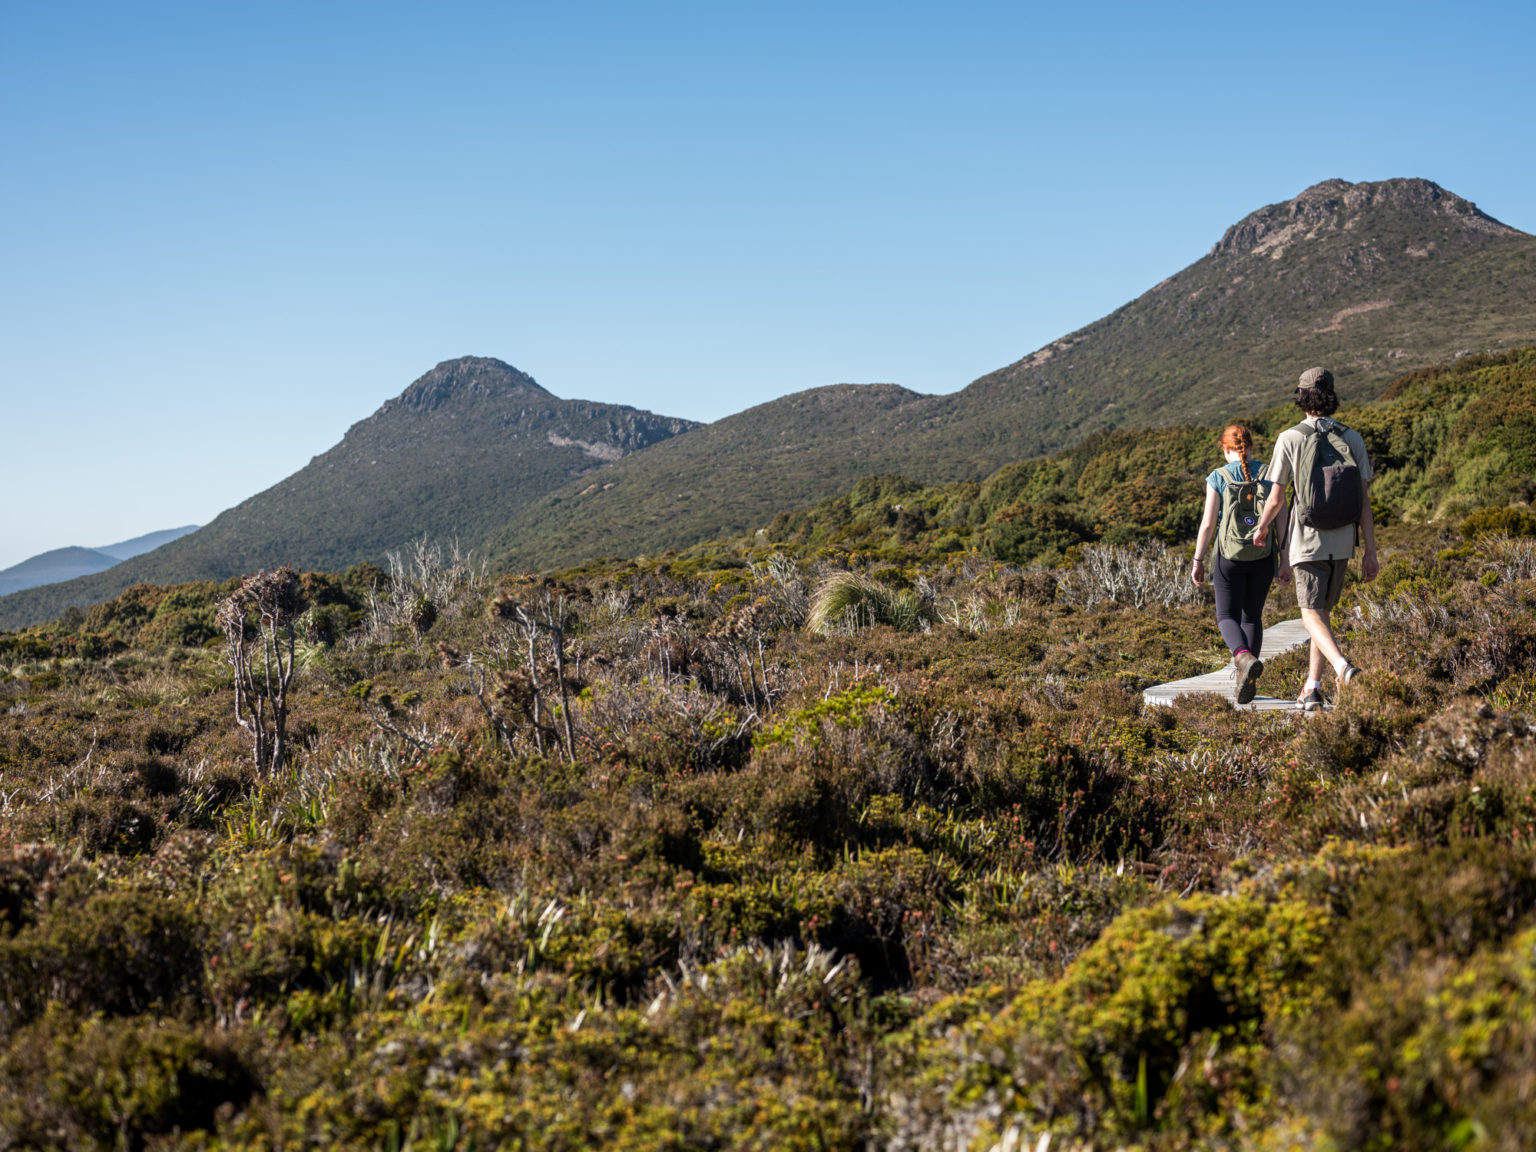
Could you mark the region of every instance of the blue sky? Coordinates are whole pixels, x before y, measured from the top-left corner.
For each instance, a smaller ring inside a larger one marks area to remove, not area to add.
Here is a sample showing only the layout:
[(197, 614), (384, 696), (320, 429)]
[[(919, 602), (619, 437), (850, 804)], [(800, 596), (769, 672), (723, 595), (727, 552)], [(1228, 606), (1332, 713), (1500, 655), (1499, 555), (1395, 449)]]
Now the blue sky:
[(1514, 226), (1536, 232), (1535, 4), (1332, 3), (1281, 6), (985, 3), (97, 4), (11, 0), (0, 7), (0, 394), (9, 464), (0, 520), (0, 568), (55, 546), (102, 544), (212, 516), (296, 470), (438, 361), (464, 354), (499, 356), (555, 392), (709, 420), (785, 393), (840, 381), (893, 381), (924, 392), (948, 392), (1110, 311), (1201, 256), (1237, 218), (1322, 180), (1428, 176)]

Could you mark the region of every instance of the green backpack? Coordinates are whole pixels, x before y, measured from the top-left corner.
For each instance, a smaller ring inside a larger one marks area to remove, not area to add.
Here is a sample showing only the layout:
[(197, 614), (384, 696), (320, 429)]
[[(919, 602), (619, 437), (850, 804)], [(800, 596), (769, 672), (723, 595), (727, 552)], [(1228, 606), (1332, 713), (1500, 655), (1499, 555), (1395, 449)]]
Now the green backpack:
[(1347, 429), (1336, 421), (1323, 418), (1314, 429), (1304, 424), (1297, 427), (1304, 434), (1294, 473), (1296, 515), (1302, 525), (1318, 531), (1337, 529), (1355, 524), (1363, 513), (1364, 491), (1359, 464), (1349, 443), (1343, 434)]
[(1250, 561), (1263, 559), (1274, 555), (1276, 544), (1275, 534), (1272, 530), (1265, 545), (1261, 547), (1253, 544), (1253, 536), (1262, 515), (1265, 499), (1264, 484), (1258, 476), (1250, 480), (1229, 479), (1224, 490), (1222, 515), (1217, 540), (1217, 547), (1220, 555), (1230, 561)]

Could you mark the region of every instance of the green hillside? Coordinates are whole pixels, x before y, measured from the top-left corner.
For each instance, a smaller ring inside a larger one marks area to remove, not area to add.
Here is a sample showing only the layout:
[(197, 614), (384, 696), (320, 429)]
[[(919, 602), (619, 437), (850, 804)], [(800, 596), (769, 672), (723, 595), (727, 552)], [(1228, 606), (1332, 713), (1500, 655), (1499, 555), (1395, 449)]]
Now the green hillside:
[(837, 385), (793, 394), (729, 417), (652, 448), (603, 472), (600, 484), (567, 485), (517, 511), (492, 541), (493, 556), (513, 566), (543, 566), (590, 556), (647, 552), (693, 542), (702, 534), (731, 535), (765, 525), (779, 510), (858, 477), (899, 469), (917, 471), (927, 462), (944, 475), (947, 463), (925, 460), (915, 439), (932, 399), (892, 385)]
[[(1215, 447), (1219, 425), (1182, 425), (1097, 432), (1067, 450), (1005, 466), (981, 481), (922, 484), (896, 472), (864, 477), (843, 492), (801, 509), (783, 510), (746, 536), (704, 542), (680, 553), (680, 561), (707, 568), (711, 558), (770, 545), (783, 545), (895, 564), (940, 562), (947, 554), (973, 552), (1013, 564), (1056, 564), (1083, 543), (1192, 542), (1204, 500), (1203, 478), (1222, 461)], [(1378, 471), (1372, 497), (1380, 521), (1412, 524), (1459, 519), (1482, 509), (1528, 505), (1536, 496), (1536, 346), (1491, 356), (1471, 356), (1399, 377), (1379, 400), (1341, 408), (1337, 416), (1362, 432)], [(1256, 435), (1255, 456), (1265, 458), (1275, 435), (1299, 419), (1295, 406), (1285, 403), (1245, 419)]]
[(481, 549), (512, 511), (562, 483), (587, 476), (627, 454), (697, 426), (623, 406), (559, 399), (517, 370), (495, 359), (467, 357), (440, 364), (347, 433), (341, 442), (280, 483), (232, 508), (198, 531), (98, 574), (0, 597), (0, 628), (54, 617), (67, 606), (100, 602), (134, 584), (225, 578), (288, 562), (307, 569), (339, 570), (361, 561), (382, 562), (386, 552), (426, 535), (439, 542), (457, 541), (466, 549)]
[(1332, 366), (1347, 401), (1367, 401), (1408, 368), (1449, 360), (1462, 352), (1510, 348), (1536, 340), (1536, 238), (1507, 227), (1427, 180), (1398, 180), (1374, 183), (1323, 182), (1285, 203), (1264, 208), (1228, 229), (1211, 253), (1109, 316), (949, 396), (921, 396), (886, 385), (812, 390), (739, 413), (623, 461), (608, 472), (599, 490), (569, 483), (517, 513), (496, 540), (497, 557), (516, 567), (568, 563), (596, 555), (627, 555), (767, 526), (773, 509), (801, 506), (848, 488), (858, 478), (896, 471), (920, 481), (979, 480), (1007, 463), (1062, 448), (1101, 430), (1218, 421), (1270, 408), (1287, 397), (1300, 371), (1317, 362)]

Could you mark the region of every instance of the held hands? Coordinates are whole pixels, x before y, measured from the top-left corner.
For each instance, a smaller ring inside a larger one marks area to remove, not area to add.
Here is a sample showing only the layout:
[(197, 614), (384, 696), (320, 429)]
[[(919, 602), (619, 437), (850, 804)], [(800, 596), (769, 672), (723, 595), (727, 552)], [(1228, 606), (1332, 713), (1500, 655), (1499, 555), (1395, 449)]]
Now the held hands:
[(1282, 585), (1290, 585), (1293, 580), (1293, 569), (1288, 557), (1282, 556), (1279, 561), (1276, 579)]

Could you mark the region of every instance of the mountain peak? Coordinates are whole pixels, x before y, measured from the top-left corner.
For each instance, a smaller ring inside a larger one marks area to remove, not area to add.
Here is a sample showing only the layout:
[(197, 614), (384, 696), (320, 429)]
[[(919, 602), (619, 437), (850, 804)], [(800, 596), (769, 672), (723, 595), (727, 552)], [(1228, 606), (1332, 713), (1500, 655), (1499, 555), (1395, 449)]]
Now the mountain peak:
[(467, 356), (441, 362), (416, 380), (398, 397), (385, 403), (375, 415), (382, 415), (398, 407), (417, 413), (432, 411), (455, 396), (496, 396), (524, 393), (543, 398), (553, 396), (530, 376), (495, 358)]
[(1444, 240), (1447, 233), (1478, 244), (1490, 237), (1521, 236), (1521, 232), (1480, 211), (1473, 203), (1424, 178), (1409, 178), (1353, 183), (1337, 178), (1319, 182), (1288, 201), (1262, 208), (1229, 227), (1210, 255), (1232, 257), (1267, 256), (1276, 260), (1295, 242), (1314, 240), (1327, 233), (1355, 233), (1362, 241), (1385, 225), (1391, 232), (1402, 233), (1411, 248), (1414, 241)]

